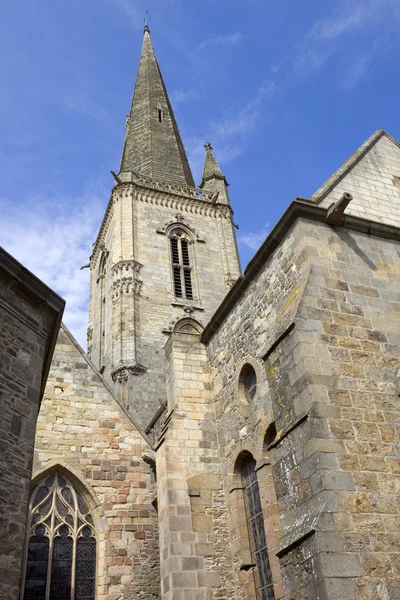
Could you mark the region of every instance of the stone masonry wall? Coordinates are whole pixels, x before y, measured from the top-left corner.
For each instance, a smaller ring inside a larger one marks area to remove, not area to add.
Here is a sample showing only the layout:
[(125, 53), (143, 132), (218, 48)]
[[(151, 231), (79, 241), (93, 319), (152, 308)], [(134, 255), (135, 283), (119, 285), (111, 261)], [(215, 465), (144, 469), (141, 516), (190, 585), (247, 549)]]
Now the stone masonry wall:
[(35, 449), (34, 471), (36, 480), (47, 470), (57, 468), (64, 470), (73, 477), (87, 497), (92, 498), (91, 505), (98, 538), (97, 582), (96, 599), (101, 600), (118, 600), (125, 598), (132, 600), (157, 600), (160, 594), (157, 513), (152, 503), (156, 495), (154, 476), (149, 465), (141, 457), (142, 453), (149, 450), (149, 443), (106, 386), (99, 375), (68, 332), (61, 329), (38, 421)]
[(162, 595), (164, 600), (180, 599), (185, 600), (232, 600), (236, 597), (233, 581), (233, 567), (227, 534), (229, 517), (222, 488), (221, 466), (218, 451), (214, 413), (212, 404), (207, 356), (198, 334), (178, 331), (172, 334), (166, 347), (167, 373), (168, 415), (157, 451), (157, 480), (160, 524), (160, 540)]
[[(396, 242), (304, 220), (299, 220), (259, 275), (251, 284), (209, 344), (219, 441), (221, 446), (223, 484), (227, 501), (235, 507), (235, 461), (243, 450), (251, 452), (261, 468), (264, 460), (271, 470), (280, 518), (279, 545), (267, 523), (270, 506), (263, 506), (269, 544), (276, 547), (285, 591), (276, 590), (276, 596), (290, 600), (307, 598), (363, 600), (372, 598), (393, 599), (400, 597), (400, 582), (398, 572), (399, 469), (397, 424), (400, 416), (395, 388), (395, 370), (400, 362), (400, 247)], [(247, 404), (237, 391), (240, 368), (247, 363), (253, 364), (259, 379), (255, 400)], [(238, 551), (236, 587), (245, 594), (248, 584), (240, 570), (240, 555)], [(273, 420), (277, 431), (276, 440), (263, 439)], [(279, 571), (270, 552), (270, 558), (279, 587)], [(231, 538), (236, 533), (233, 522)]]
[(52, 344), (65, 303), (0, 248), (0, 450), (0, 597), (4, 600), (14, 600), (18, 598), (25, 536), (25, 525), (32, 468), (35, 429), (42, 389), (46, 375), (46, 361), (51, 359)]

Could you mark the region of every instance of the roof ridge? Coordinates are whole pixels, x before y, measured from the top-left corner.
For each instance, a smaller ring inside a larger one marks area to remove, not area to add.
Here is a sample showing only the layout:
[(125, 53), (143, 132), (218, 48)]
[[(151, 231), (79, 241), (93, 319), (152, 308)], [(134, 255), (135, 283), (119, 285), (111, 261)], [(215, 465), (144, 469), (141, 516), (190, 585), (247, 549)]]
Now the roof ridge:
[(317, 203), (321, 202), (330, 192), (333, 188), (367, 153), (383, 136), (387, 137), (399, 147), (400, 147), (400, 143), (383, 129), (376, 129), (370, 137), (365, 140), (362, 145), (358, 147), (356, 151), (322, 184), (310, 198), (310, 201)]
[(153, 445), (150, 439), (140, 424), (126, 409), (115, 395), (111, 387), (105, 380), (97, 368), (92, 362), (73, 335), (63, 322), (61, 324), (61, 328), (74, 346), (79, 352), (90, 367), (115, 401), (141, 436), (149, 445), (153, 449)]

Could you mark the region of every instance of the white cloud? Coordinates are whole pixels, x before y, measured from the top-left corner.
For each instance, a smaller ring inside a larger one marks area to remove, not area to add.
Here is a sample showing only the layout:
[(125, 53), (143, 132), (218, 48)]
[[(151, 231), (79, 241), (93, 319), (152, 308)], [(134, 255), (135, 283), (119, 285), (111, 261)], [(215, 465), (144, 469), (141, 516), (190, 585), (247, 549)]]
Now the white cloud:
[(371, 57), (367, 55), (358, 57), (350, 67), (348, 71), (343, 80), (342, 89), (349, 90), (357, 86), (360, 82), (360, 81), (366, 77), (369, 64), (370, 65)]
[(181, 90), (176, 90), (171, 92), (170, 96), (173, 107), (176, 107), (180, 105), (195, 99), (199, 98), (199, 93), (194, 89), (189, 89), (185, 90), (179, 89)]
[(244, 106), (232, 108), (224, 119), (210, 121), (204, 133), (204, 139), (195, 137), (188, 141), (186, 145), (189, 160), (196, 181), (200, 180), (205, 155), (203, 147), (206, 140), (212, 141), (217, 161), (222, 165), (230, 162), (239, 156), (246, 150), (252, 135), (256, 130), (264, 113), (263, 105), (265, 98), (274, 96), (276, 90), (273, 82), (266, 82)]
[(267, 236), (269, 232), (269, 228), (270, 224), (268, 223), (260, 230), (251, 232), (247, 232), (239, 233), (237, 237), (239, 246), (240, 249), (247, 248), (256, 252)]
[[(400, 15), (400, 3), (396, 0), (343, 0), (335, 4), (335, 9), (331, 14), (317, 20), (302, 37), (296, 45), (294, 51), (293, 64), (287, 75), (288, 81), (295, 77), (302, 79), (323, 67), (332, 57), (340, 52), (345, 45), (349, 49), (347, 42), (350, 37), (368, 36), (368, 42), (374, 39), (371, 35), (381, 42), (375, 41), (376, 50), (380, 42), (387, 43), (387, 37), (397, 31)], [(360, 60), (358, 67), (359, 72), (365, 71), (371, 60), (366, 61), (362, 69)], [(351, 59), (351, 49), (348, 56)]]
[(0, 211), (2, 215), (0, 222), (0, 233), (1, 245), (27, 268), (66, 300), (66, 308), (63, 319), (81, 345), (86, 348), (87, 309), (89, 293), (89, 269), (81, 271), (80, 267), (86, 264), (91, 253), (91, 246), (95, 239), (104, 209), (104, 195), (90, 191), (81, 198), (51, 197), (34, 196), (24, 207), (0, 198)]
[(83, 93), (68, 96), (63, 99), (63, 103), (64, 109), (68, 112), (88, 117), (99, 119), (107, 117), (107, 113), (105, 109), (94, 100), (87, 95)]
[(201, 51), (207, 49), (215, 47), (230, 47), (238, 45), (244, 38), (243, 34), (239, 32), (233, 34), (221, 35), (206, 39), (197, 47), (197, 51)]

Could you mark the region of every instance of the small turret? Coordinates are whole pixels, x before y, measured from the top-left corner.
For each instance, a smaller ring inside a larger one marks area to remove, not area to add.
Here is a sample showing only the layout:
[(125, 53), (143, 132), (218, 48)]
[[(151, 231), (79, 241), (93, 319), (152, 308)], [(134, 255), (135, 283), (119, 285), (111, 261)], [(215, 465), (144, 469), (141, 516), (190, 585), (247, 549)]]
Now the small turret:
[(202, 180), (199, 187), (207, 191), (213, 192), (213, 193), (218, 195), (216, 202), (229, 205), (230, 204), (228, 190), (229, 185), (225, 177), (222, 173), (218, 164), (212, 152), (213, 148), (208, 141), (204, 146), (206, 150), (206, 156), (203, 171)]

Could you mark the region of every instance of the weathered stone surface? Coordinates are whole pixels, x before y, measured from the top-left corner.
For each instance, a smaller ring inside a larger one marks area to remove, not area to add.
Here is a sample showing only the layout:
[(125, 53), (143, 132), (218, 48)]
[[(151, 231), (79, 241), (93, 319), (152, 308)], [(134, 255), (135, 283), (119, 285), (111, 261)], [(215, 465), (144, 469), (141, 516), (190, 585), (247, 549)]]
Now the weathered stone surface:
[(25, 537), (25, 531), (32, 466), (36, 420), (65, 302), (55, 294), (0, 247), (0, 449), (0, 597), (5, 600), (14, 600), (18, 598)]
[(67, 330), (61, 328), (38, 420), (35, 448), (34, 474), (36, 480), (50, 468), (61, 468), (78, 480), (82, 490), (89, 490), (96, 503), (93, 516), (98, 530), (97, 597), (101, 600), (124, 597), (128, 600), (142, 598), (154, 600), (160, 596), (157, 514), (152, 504), (156, 494), (154, 478), (150, 465), (141, 458), (142, 453), (149, 449), (149, 442), (103, 381), (100, 375), (83, 354)]

